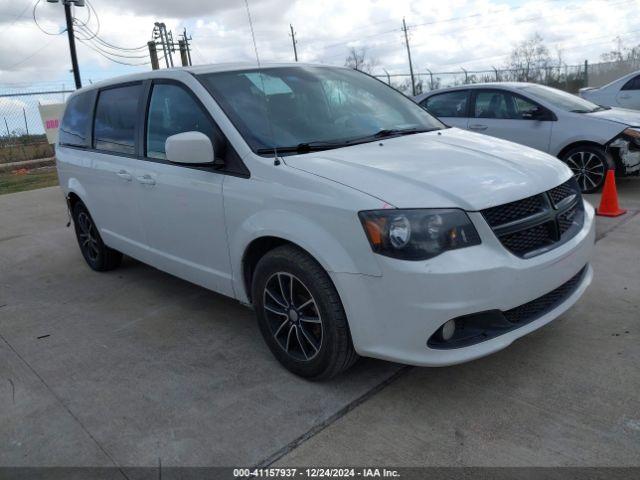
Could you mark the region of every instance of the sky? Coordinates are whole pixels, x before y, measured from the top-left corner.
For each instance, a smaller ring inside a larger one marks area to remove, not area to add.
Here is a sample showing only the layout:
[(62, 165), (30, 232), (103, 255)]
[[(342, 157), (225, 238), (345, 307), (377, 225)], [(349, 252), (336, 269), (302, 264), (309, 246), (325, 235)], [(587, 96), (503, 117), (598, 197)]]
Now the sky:
[[(374, 73), (408, 73), (407, 54), (401, 29), (403, 17), (407, 23), (414, 69), (420, 72), (479, 70), (503, 67), (513, 46), (538, 32), (554, 56), (559, 49), (568, 64), (598, 61), (602, 52), (612, 49), (614, 38), (619, 35), (627, 46), (640, 44), (640, 0), (445, 0), (248, 0), (260, 60), (264, 63), (294, 61), (289, 26), (294, 25), (300, 62), (343, 65), (351, 47), (365, 48), (378, 65)], [(244, 0), (90, 0), (91, 7), (74, 7), (74, 16), (95, 32), (98, 26), (100, 39), (127, 49), (142, 47), (150, 40), (154, 22), (163, 21), (176, 37), (185, 27), (192, 38), (194, 64), (246, 61), (255, 62), (256, 55)], [(62, 5), (41, 0), (0, 0), (0, 85), (63, 82), (72, 84), (69, 53)], [(121, 65), (105, 58), (95, 51), (95, 39), (78, 43), (78, 55), (84, 83), (151, 68), (147, 65)], [(131, 64), (148, 63), (147, 49), (113, 51), (103, 46), (106, 50), (123, 56), (111, 56), (116, 60)], [(33, 6), (37, 3), (35, 14), (38, 25), (33, 20)]]

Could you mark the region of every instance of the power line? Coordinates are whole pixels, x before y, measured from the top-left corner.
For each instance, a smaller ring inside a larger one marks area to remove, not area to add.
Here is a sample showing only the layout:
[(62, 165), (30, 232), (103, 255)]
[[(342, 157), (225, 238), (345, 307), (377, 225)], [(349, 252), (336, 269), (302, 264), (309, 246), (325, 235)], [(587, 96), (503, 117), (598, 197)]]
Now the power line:
[(31, 8), (32, 4), (33, 3), (29, 2), (28, 3), (22, 11), (1, 31), (0, 30), (0, 34), (11, 28), (16, 22), (20, 20), (27, 11)]
[[(133, 52), (127, 51), (123, 51), (119, 49), (114, 49), (115, 53), (105, 48), (102, 43), (98, 41), (97, 37), (91, 38), (87, 38), (77, 35), (76, 36), (77, 39), (91, 45), (96, 49), (101, 51), (106, 54), (116, 56), (116, 57), (131, 58), (135, 59), (138, 58), (146, 58), (148, 55), (134, 55)], [(86, 34), (84, 26), (78, 30)], [(141, 53), (140, 51), (136, 50), (135, 53)]]
[(126, 55), (119, 53), (111, 52), (103, 49), (98, 45), (81, 37), (77, 36), (75, 37), (85, 45), (89, 47), (98, 52), (104, 53), (106, 55), (123, 58), (130, 59), (137, 59), (148, 58), (148, 55)]
[[(95, 48), (87, 42), (81, 39), (77, 39), (82, 43), (96, 52), (105, 58), (115, 63), (123, 65), (132, 66), (142, 66), (150, 64), (151, 62), (150, 60), (145, 62), (137, 63), (130, 63), (121, 61), (110, 57), (101, 51)], [(164, 56), (160, 58), (164, 60)]]
[(32, 14), (33, 20), (37, 27), (45, 34), (53, 36), (62, 34), (66, 30), (62, 30), (56, 33), (49, 32), (42, 28), (38, 22), (36, 13), (38, 5), (40, 4), (42, 0), (36, 0), (33, 7)]
[(48, 47), (53, 43), (53, 39), (52, 39), (43, 46), (42, 46), (35, 51), (31, 54), (25, 57), (24, 57), (19, 61), (9, 66), (5, 67), (0, 67), (1, 70), (7, 71), (12, 69), (24, 63), (29, 60), (42, 51)]

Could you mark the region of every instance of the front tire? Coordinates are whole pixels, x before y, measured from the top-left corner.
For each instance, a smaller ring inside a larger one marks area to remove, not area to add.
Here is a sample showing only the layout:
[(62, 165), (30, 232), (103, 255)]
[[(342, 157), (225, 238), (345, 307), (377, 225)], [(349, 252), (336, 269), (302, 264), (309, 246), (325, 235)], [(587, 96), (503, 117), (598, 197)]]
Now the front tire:
[(88, 265), (95, 271), (106, 271), (114, 269), (120, 265), (122, 258), (122, 253), (108, 247), (104, 243), (101, 238), (96, 225), (84, 204), (79, 201), (73, 207), (72, 214), (75, 231), (79, 246), (83, 256)]
[(616, 168), (612, 159), (602, 148), (591, 145), (580, 145), (570, 150), (561, 158), (572, 170), (583, 193), (594, 193), (600, 190), (604, 184), (607, 170)]
[(348, 369), (358, 358), (353, 347), (346, 317), (339, 295), (325, 270), (311, 257), (300, 249), (290, 245), (285, 245), (268, 252), (257, 264), (252, 284), (252, 298), (261, 332), (272, 353), (285, 368), (302, 377), (313, 379), (328, 379)]

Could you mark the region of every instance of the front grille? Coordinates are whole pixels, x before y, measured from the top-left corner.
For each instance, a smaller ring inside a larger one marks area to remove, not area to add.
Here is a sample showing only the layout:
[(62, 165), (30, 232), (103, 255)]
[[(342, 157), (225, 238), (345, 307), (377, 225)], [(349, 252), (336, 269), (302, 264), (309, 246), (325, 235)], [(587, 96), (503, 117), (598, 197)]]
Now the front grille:
[(571, 195), (576, 193), (576, 191), (580, 191), (578, 188), (576, 183), (570, 180), (564, 183), (559, 186), (549, 190), (548, 194), (552, 201), (554, 205), (558, 205), (562, 200)]
[(572, 226), (576, 220), (576, 218), (579, 214), (579, 209), (577, 205), (573, 205), (573, 206), (566, 210), (562, 213), (558, 215), (558, 224), (561, 235), (568, 231)]
[(515, 232), (515, 233), (503, 235), (500, 239), (503, 245), (510, 251), (519, 256), (525, 255), (528, 252), (547, 246), (552, 245), (552, 236), (548, 230), (554, 227), (546, 222), (528, 229)]
[(493, 227), (501, 225), (525, 218), (543, 211), (544, 205), (541, 197), (537, 195), (503, 205), (487, 209), (482, 212), (489, 225)]
[(529, 323), (562, 303), (574, 292), (581, 281), (586, 271), (586, 265), (582, 270), (564, 284), (550, 292), (532, 301), (509, 310), (503, 312), (503, 314), (508, 321), (515, 324), (524, 323)]
[(546, 192), (517, 201), (483, 210), (481, 213), (505, 248), (517, 256), (524, 258), (529, 258), (555, 248), (571, 238), (581, 229), (584, 219), (584, 208), (580, 190), (574, 178)]

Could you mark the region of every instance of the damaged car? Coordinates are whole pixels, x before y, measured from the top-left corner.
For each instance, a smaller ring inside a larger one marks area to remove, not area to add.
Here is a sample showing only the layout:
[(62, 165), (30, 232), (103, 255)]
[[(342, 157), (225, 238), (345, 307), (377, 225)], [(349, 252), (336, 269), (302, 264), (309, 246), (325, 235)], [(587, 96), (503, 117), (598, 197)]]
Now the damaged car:
[(574, 173), (583, 193), (592, 193), (602, 189), (607, 169), (613, 169), (618, 176), (640, 175), (640, 112), (597, 105), (589, 101), (566, 92), (537, 84), (512, 82), (467, 85), (434, 91), (419, 95), (415, 99), (422, 107), (448, 125), (465, 129), (508, 140), (552, 154), (567, 164)]

